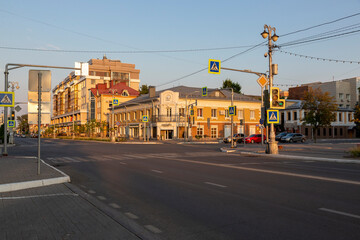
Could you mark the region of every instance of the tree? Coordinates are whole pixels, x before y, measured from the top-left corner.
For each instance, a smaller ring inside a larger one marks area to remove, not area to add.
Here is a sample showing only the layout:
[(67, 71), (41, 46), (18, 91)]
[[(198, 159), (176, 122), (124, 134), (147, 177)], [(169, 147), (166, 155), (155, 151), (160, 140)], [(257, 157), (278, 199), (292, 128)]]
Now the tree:
[(25, 134), (27, 134), (29, 132), (28, 115), (29, 114), (23, 114), (25, 115), (17, 116), (18, 125), (20, 130), (20, 132), (21, 132)]
[(143, 84), (140, 88), (140, 95), (147, 94), (149, 93), (149, 88), (147, 84)]
[(304, 122), (301, 124), (305, 125), (307, 124), (311, 125), (313, 132), (314, 140), (316, 143), (317, 130), (321, 127), (331, 126), (331, 122), (336, 121), (335, 111), (339, 108), (334, 102), (334, 97), (331, 97), (328, 92), (323, 93), (319, 88), (314, 90), (310, 88), (308, 92), (305, 95), (303, 104), (302, 109), (305, 110), (305, 115), (303, 119), (300, 119)]
[(227, 89), (232, 88), (235, 93), (237, 93), (241, 94), (241, 88), (240, 84), (236, 82), (233, 82), (229, 79), (227, 79), (223, 81), (222, 88), (220, 89)]

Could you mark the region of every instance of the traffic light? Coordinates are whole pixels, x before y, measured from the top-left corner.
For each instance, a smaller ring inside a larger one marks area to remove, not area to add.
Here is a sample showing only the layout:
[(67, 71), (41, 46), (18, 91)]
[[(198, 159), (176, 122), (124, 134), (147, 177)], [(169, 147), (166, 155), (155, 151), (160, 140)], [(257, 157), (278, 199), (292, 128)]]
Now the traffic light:
[(280, 92), (279, 88), (275, 87), (271, 87), (270, 90), (270, 108), (273, 109), (285, 109), (285, 101), (284, 99), (280, 99)]
[(10, 120), (15, 120), (15, 110), (11, 110)]

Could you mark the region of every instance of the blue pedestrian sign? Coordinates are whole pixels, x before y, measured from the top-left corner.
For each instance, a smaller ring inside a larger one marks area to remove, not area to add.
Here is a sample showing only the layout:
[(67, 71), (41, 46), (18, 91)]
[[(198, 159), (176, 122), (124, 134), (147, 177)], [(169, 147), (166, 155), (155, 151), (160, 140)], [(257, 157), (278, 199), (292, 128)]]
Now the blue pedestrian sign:
[(212, 74), (220, 74), (221, 65), (221, 61), (219, 60), (209, 59), (209, 61), (208, 72)]
[(267, 122), (268, 124), (275, 123), (273, 124), (278, 123), (279, 123), (279, 110), (267, 110)]
[(203, 87), (202, 90), (202, 96), (207, 96), (207, 87)]
[(119, 100), (117, 99), (113, 99), (113, 105), (119, 105)]
[(148, 122), (149, 120), (147, 115), (143, 115), (142, 118), (142, 122)]
[(14, 92), (0, 92), (0, 107), (14, 107)]
[(235, 116), (236, 114), (236, 106), (229, 106), (229, 116)]
[(15, 126), (15, 120), (8, 120), (7, 123), (7, 127), (10, 128), (14, 128)]

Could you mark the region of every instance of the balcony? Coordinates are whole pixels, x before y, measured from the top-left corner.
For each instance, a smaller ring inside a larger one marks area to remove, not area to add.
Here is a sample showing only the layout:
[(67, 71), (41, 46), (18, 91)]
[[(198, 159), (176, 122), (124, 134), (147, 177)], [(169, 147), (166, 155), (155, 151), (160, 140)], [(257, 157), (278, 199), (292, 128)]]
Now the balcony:
[(150, 121), (153, 122), (185, 122), (185, 120), (186, 120), (184, 116), (180, 115), (181, 116), (177, 115), (170, 116), (164, 115), (159, 115), (155, 116), (155, 115), (151, 117)]

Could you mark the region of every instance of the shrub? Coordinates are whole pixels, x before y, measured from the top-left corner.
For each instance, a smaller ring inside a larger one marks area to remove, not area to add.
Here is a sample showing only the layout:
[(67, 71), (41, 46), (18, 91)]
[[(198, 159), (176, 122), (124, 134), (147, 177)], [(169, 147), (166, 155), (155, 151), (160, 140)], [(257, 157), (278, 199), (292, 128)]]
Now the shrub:
[(360, 147), (357, 147), (350, 149), (350, 151), (349, 151), (351, 156), (354, 157), (360, 157)]

